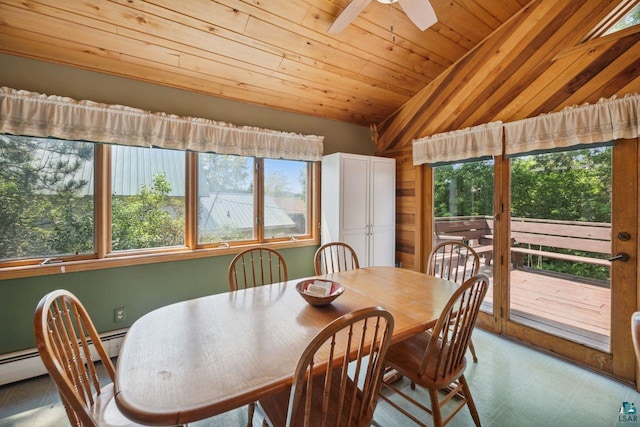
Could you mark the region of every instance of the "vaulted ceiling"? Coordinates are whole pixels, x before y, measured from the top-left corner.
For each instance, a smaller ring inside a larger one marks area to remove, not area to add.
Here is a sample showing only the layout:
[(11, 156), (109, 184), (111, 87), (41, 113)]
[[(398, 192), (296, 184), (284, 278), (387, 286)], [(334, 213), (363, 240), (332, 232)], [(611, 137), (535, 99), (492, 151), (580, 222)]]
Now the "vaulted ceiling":
[(378, 126), (376, 152), (410, 149), (412, 139), (495, 121), (509, 122), (560, 110), (566, 107), (586, 103), (594, 103), (601, 99), (640, 91), (640, 29), (636, 26), (607, 36), (591, 38), (592, 32), (606, 17), (613, 20), (625, 11), (622, 6), (634, 6), (631, 2), (600, 0), (534, 0), (468, 54), (440, 75), (400, 109)]
[(440, 22), (423, 32), (419, 31), (398, 6), (383, 5), (373, 0), (355, 21), (339, 34), (328, 34), (330, 24), (351, 0), (34, 0), (0, 0), (0, 51), (190, 90), (225, 98), (369, 126), (386, 118), (518, 12), (529, 0), (431, 0)]
[(288, 111), (364, 125), (377, 124), (378, 153), (408, 147), (412, 138), (495, 120), (509, 121), (559, 109), (568, 105), (638, 90), (640, 49), (637, 30), (581, 44), (592, 28), (615, 11), (621, 0), (431, 0), (439, 22), (421, 33), (399, 8), (372, 1), (352, 24), (338, 35), (326, 31), (350, 0), (339, 0), (0, 0), (0, 52), (54, 62)]

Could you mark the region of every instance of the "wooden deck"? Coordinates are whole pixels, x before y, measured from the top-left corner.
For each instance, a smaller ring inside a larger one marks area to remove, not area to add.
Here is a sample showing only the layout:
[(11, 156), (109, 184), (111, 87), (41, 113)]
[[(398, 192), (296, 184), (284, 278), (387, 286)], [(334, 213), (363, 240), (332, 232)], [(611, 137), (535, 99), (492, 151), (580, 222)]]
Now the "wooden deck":
[[(511, 309), (510, 320), (558, 335), (599, 349), (608, 350), (610, 341), (611, 301), (609, 288), (580, 283), (562, 278), (538, 273), (533, 270), (511, 270)], [(494, 288), (490, 287), (482, 309), (486, 311), (491, 311), (492, 293)]]

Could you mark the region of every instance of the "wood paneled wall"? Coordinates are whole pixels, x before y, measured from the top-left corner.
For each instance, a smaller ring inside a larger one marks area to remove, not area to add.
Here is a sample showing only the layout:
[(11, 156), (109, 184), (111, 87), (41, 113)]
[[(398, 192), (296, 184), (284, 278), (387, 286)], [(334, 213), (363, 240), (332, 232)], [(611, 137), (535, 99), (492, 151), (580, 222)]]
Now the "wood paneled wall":
[(585, 42), (582, 41), (599, 23), (614, 11), (618, 3), (606, 0), (534, 0), (387, 119), (377, 126), (376, 154), (398, 159), (398, 205), (397, 257), (408, 269), (417, 266), (415, 255), (425, 236), (425, 224), (420, 223), (428, 214), (428, 205), (419, 193), (424, 191), (419, 168), (412, 166), (411, 147), (413, 139), (499, 120), (509, 122), (560, 110), (565, 107), (589, 102), (594, 103), (603, 98), (640, 91), (640, 30), (633, 28)]
[(640, 32), (634, 28), (584, 43), (580, 42), (615, 7), (615, 2), (600, 0), (574, 0), (569, 2), (553, 0), (534, 0), (473, 50), (442, 74), (395, 113), (377, 126), (378, 135), (376, 152), (381, 154), (410, 146), (413, 139), (499, 120), (509, 122), (545, 113), (558, 111), (567, 106), (596, 102), (601, 98), (637, 91), (640, 87)]

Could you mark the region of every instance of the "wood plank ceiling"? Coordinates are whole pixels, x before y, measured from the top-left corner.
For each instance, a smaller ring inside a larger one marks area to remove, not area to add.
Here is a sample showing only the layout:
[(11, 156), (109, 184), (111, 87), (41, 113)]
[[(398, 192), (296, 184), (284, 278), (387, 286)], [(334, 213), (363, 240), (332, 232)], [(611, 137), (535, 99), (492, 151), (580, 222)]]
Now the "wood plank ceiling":
[(601, 98), (640, 92), (640, 30), (637, 26), (606, 36), (589, 39), (589, 33), (607, 17), (620, 17), (638, 2), (605, 0), (534, 0), (465, 57), (450, 67), (395, 113), (378, 126), (377, 152), (392, 155), (394, 150), (410, 151), (412, 139), (495, 121), (509, 122), (560, 110), (568, 106), (597, 102)]
[(368, 126), (384, 120), (522, 9), (529, 0), (431, 0), (440, 22), (423, 32), (419, 31), (397, 5), (393, 7), (372, 1), (355, 21), (339, 34), (328, 34), (329, 26), (350, 0), (70, 0), (0, 0), (0, 51), (203, 93), (219, 97)]
[(585, 43), (580, 43), (599, 22), (637, 0), (431, 0), (439, 22), (421, 33), (399, 8), (372, 1), (352, 24), (339, 34), (329, 34), (326, 30), (350, 0), (0, 0), (0, 52), (49, 61), (293, 112), (364, 125), (377, 124), (376, 152), (389, 154), (409, 150), (413, 138), (498, 120), (510, 121), (560, 109), (566, 106), (640, 90), (638, 30)]

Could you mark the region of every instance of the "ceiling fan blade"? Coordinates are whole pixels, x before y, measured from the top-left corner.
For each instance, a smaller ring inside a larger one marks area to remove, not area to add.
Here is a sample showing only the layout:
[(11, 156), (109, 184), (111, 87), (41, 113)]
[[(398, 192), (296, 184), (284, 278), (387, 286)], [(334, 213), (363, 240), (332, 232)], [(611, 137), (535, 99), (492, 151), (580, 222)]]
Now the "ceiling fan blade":
[(336, 19), (331, 26), (328, 31), (331, 33), (339, 33), (354, 20), (355, 20), (362, 11), (372, 0), (352, 0), (345, 8)]
[(428, 0), (399, 0), (400, 5), (406, 14), (421, 31), (423, 31), (437, 22), (437, 18), (432, 6)]

